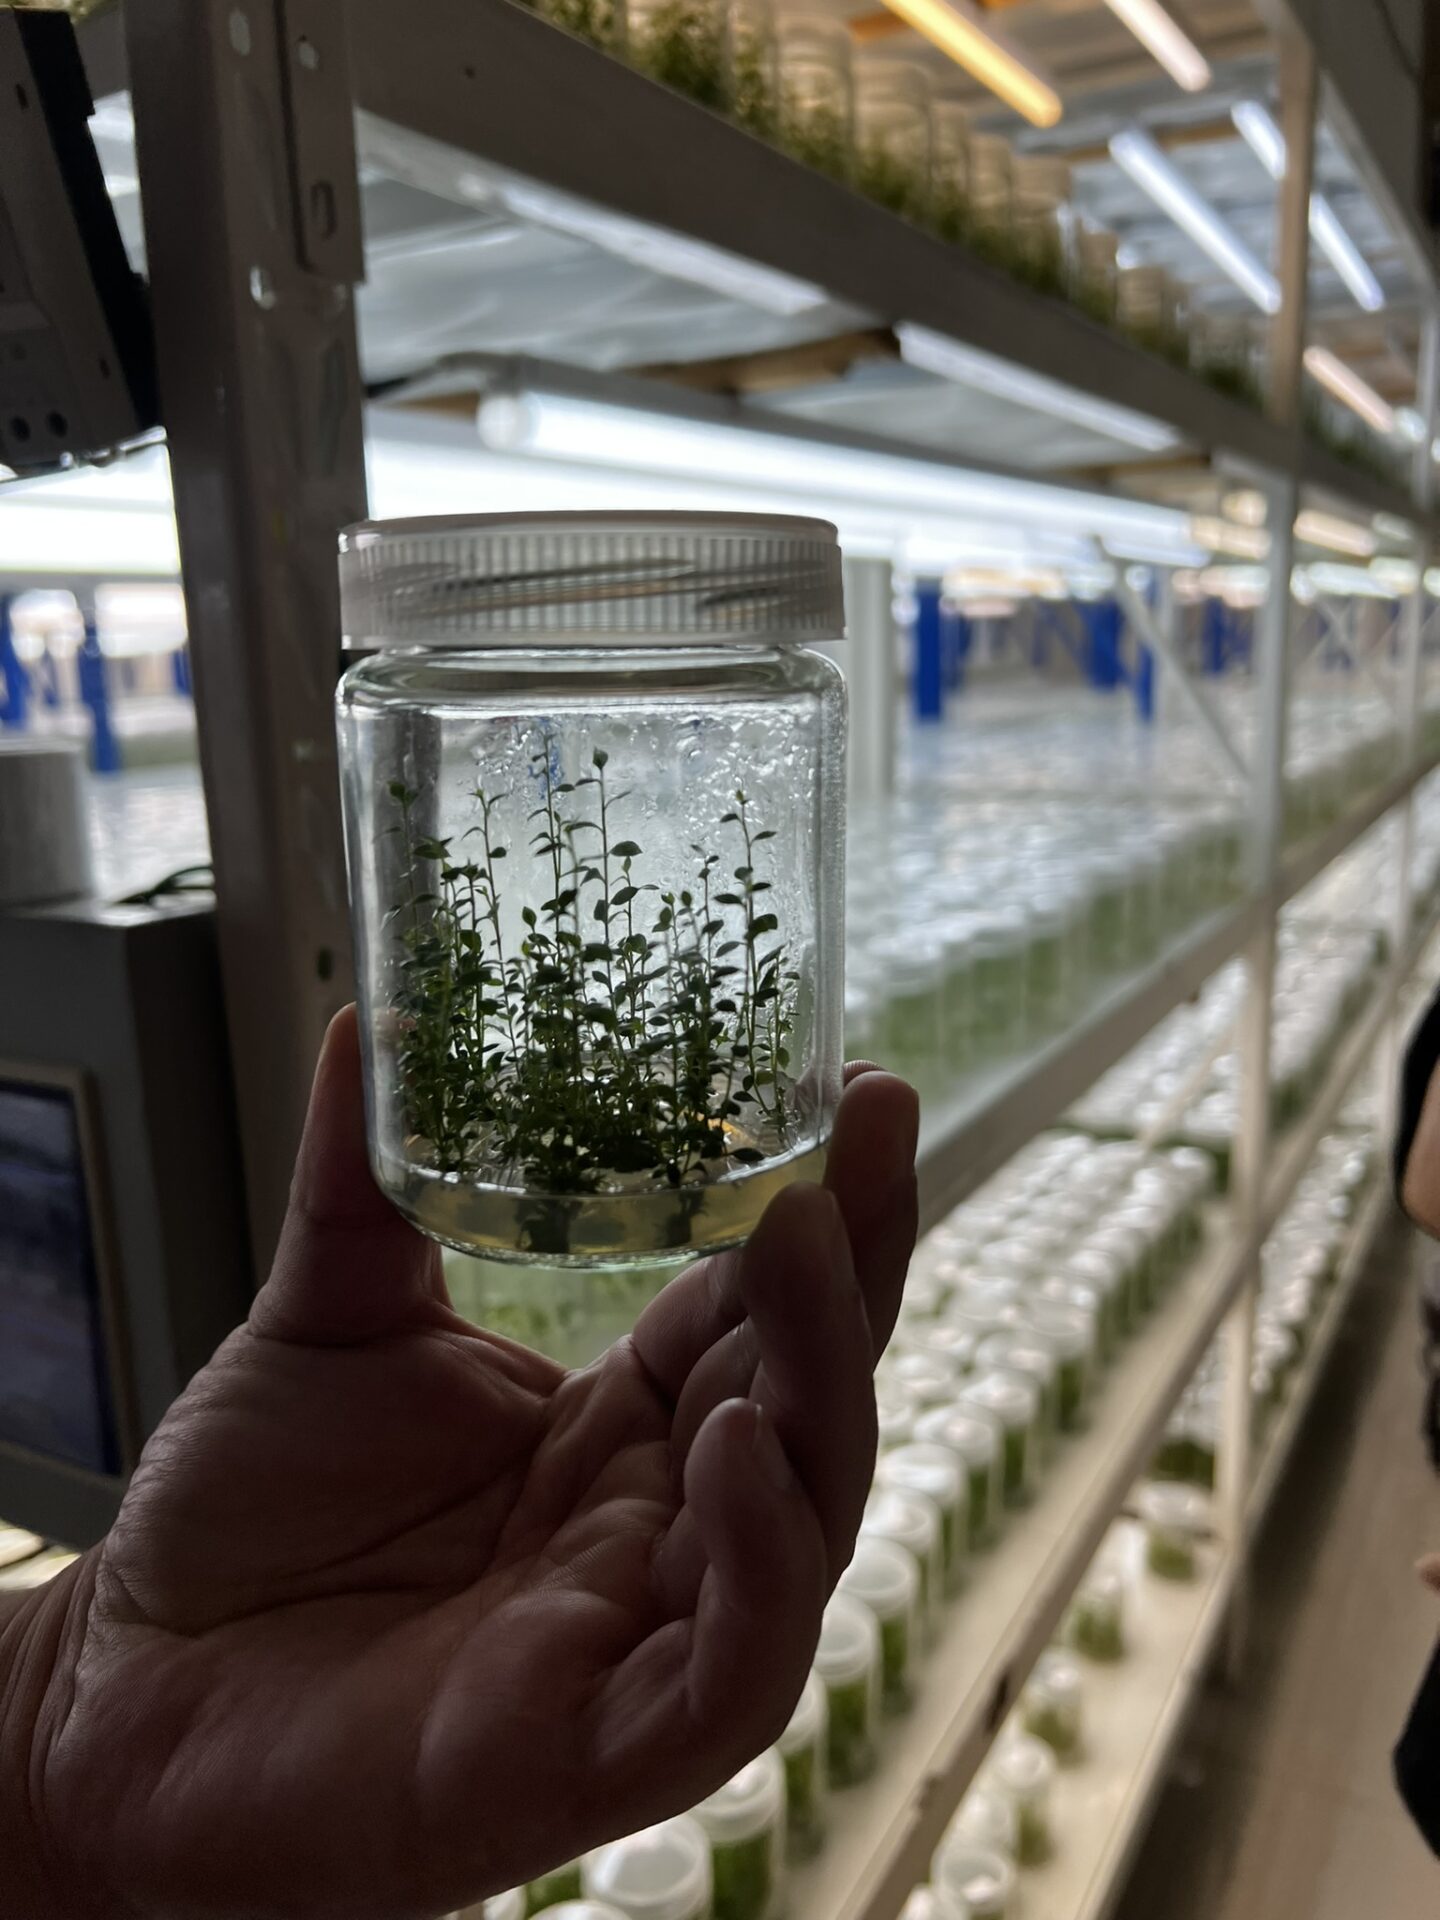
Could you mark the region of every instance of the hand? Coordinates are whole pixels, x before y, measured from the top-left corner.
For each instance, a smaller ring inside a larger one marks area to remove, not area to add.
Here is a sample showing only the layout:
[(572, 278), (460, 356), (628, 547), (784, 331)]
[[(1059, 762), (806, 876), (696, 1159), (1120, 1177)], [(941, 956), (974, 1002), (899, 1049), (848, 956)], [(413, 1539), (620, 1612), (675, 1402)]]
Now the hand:
[(111, 1536), (40, 1594), (14, 1633), (2, 1777), (28, 1782), (18, 1841), (0, 1809), (6, 1861), (31, 1859), (45, 1896), (23, 1920), (332, 1916), (345, 1920), (422, 1920), (538, 1874), (600, 1842), (691, 1806), (780, 1733), (807, 1676), (824, 1603), (850, 1556), (872, 1470), (876, 1424), (870, 1371), (891, 1330), (915, 1229), (915, 1095), (887, 1074), (853, 1068), (833, 1134), (826, 1188), (795, 1186), (773, 1201), (747, 1248), (693, 1266), (595, 1366), (573, 1373), (464, 1321), (447, 1305), (437, 1250), (405, 1224), (374, 1187), (366, 1164), (354, 1014), (344, 1014), (326, 1040), (278, 1258), (248, 1318), (177, 1402), (147, 1447)]

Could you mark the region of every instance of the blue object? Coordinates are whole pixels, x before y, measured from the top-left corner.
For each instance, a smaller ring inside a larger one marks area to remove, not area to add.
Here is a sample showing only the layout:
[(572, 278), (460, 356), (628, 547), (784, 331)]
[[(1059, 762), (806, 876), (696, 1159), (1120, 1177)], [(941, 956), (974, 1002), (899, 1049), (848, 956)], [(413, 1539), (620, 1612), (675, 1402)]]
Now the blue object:
[(916, 613), (914, 631), (914, 709), (917, 720), (928, 723), (941, 721), (944, 710), (944, 656), (941, 607), (941, 589), (938, 582), (927, 582), (917, 586), (915, 593)]
[(175, 691), (184, 698), (193, 697), (193, 688), (188, 645), (183, 645), (171, 654), (172, 680)]
[(0, 704), (0, 725), (10, 729), (23, 729), (27, 722), (29, 695), (29, 679), (15, 649), (14, 640), (11, 596), (0, 596), (0, 690), (4, 691)]
[(90, 711), (92, 719), (92, 764), (96, 774), (111, 774), (121, 770), (121, 754), (111, 720), (107, 664), (99, 644), (97, 626), (93, 613), (88, 613), (84, 621), (84, 640), (77, 653), (81, 698)]
[(1126, 677), (1121, 656), (1122, 619), (1118, 603), (1113, 600), (1102, 600), (1092, 603), (1081, 603), (1081, 616), (1087, 630), (1088, 646), (1088, 677), (1092, 686), (1106, 691), (1113, 690), (1124, 684)]

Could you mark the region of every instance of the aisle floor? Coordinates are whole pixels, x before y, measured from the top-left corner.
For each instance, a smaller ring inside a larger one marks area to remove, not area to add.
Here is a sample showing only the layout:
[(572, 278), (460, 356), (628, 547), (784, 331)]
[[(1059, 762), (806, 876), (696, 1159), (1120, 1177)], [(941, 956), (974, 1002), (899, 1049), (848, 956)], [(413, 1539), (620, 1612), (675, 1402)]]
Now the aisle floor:
[(1392, 1786), (1389, 1755), (1440, 1628), (1440, 1599), (1424, 1590), (1413, 1570), (1417, 1557), (1440, 1548), (1440, 1482), (1427, 1463), (1418, 1434), (1420, 1396), (1417, 1262), (1440, 1255), (1398, 1227), (1382, 1237), (1359, 1287), (1259, 1547), (1243, 1683), (1234, 1689), (1212, 1684), (1197, 1712), (1115, 1920), (1432, 1920), (1440, 1910), (1440, 1867), (1408, 1822)]

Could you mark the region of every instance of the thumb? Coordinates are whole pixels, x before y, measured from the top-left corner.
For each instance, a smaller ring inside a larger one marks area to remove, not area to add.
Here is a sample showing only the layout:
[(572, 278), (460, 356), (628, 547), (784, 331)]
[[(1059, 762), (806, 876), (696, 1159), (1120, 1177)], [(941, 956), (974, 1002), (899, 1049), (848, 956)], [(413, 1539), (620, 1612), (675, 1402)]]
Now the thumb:
[(331, 1022), (320, 1054), (286, 1216), (270, 1277), (252, 1306), (248, 1325), (258, 1337), (319, 1345), (351, 1345), (379, 1338), (414, 1320), (426, 1305), (442, 1298), (438, 1248), (407, 1223), (377, 1187), (370, 1171), (366, 1141), (362, 1070), (355, 1008), (343, 1009)]

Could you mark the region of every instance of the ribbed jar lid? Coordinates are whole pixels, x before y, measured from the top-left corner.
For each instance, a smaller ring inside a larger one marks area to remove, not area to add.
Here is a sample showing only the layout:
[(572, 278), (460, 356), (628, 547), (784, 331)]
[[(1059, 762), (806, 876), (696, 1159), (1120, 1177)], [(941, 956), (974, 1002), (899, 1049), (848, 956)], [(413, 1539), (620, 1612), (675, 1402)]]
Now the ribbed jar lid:
[(609, 645), (702, 645), (732, 640), (794, 644), (839, 640), (844, 631), (841, 555), (834, 526), (820, 520), (779, 516), (641, 513), (568, 513), (447, 517), (360, 523), (341, 534), (339, 562), (343, 634), (348, 648)]

